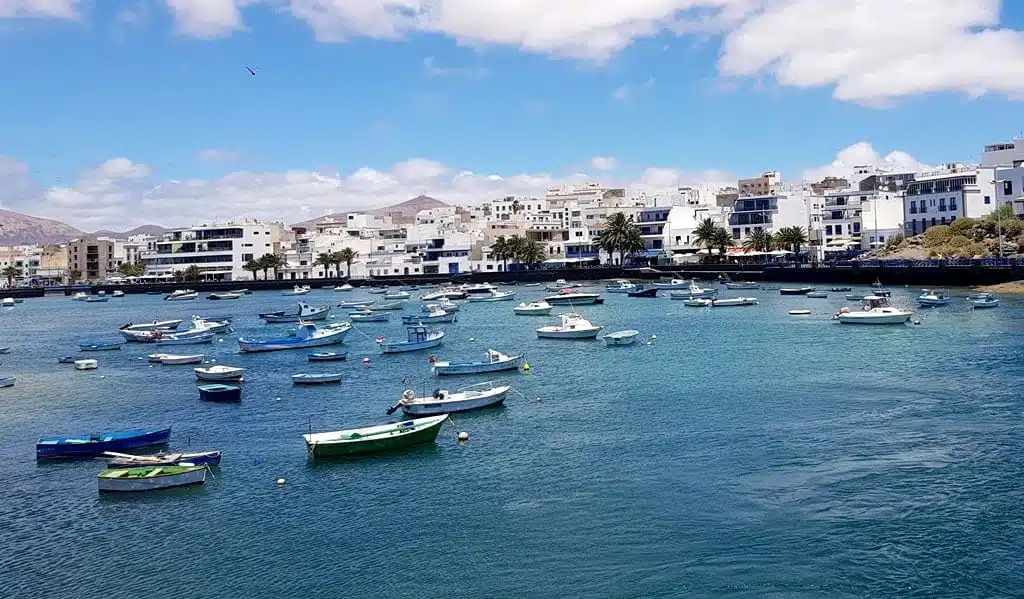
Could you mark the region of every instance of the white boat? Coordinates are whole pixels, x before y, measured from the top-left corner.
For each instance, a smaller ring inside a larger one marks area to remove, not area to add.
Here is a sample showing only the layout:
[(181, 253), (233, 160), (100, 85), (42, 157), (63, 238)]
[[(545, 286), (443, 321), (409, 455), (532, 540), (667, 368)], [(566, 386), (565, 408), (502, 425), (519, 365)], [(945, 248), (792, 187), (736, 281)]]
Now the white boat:
[(417, 397), (415, 391), (410, 389), (404, 392), (401, 400), (387, 412), (391, 414), (399, 407), (406, 415), (415, 416), (431, 416), (463, 412), (499, 405), (504, 401), (506, 395), (511, 388), (509, 385), (499, 385), (493, 382), (484, 382), (459, 389), (454, 392), (438, 389), (430, 397)]
[(85, 301), (89, 298), (89, 294), (85, 292), (75, 292), (70, 299), (73, 301)]
[(553, 307), (553, 306), (545, 301), (544, 300), (526, 303), (521, 303), (517, 306), (513, 308), (514, 313), (518, 315), (549, 315)]
[(264, 352), (327, 346), (341, 344), (352, 326), (346, 323), (322, 329), (318, 329), (314, 323), (300, 321), (295, 336), (275, 339), (261, 340), (241, 338), (238, 340), (240, 353)]
[(402, 310), (405, 305), (405, 300), (397, 300), (399, 301), (376, 303), (366, 307), (366, 310), (373, 311), (393, 311)]
[(287, 323), (303, 321), (321, 321), (327, 319), (330, 313), (331, 307), (328, 305), (316, 306), (312, 306), (302, 301), (299, 301), (297, 312), (288, 314), (280, 313), (265, 313), (260, 315), (263, 320), (268, 323)]
[(185, 355), (163, 354), (160, 358), (160, 363), (166, 365), (182, 365), (202, 363), (204, 356), (203, 354), (191, 355)]
[(470, 296), (477, 295), (488, 295), (496, 290), (496, 287), (488, 283), (478, 283), (476, 284), (466, 285), (462, 287), (462, 291), (463, 291)]
[(335, 286), (333, 290), (336, 292), (349, 292), (354, 290), (354, 288), (350, 283), (346, 283), (339, 286)]
[(711, 299), (711, 307), (724, 307), (745, 306), (758, 305), (758, 299), (750, 297), (738, 297), (734, 298)]
[(822, 299), (828, 298), (828, 292), (822, 291), (814, 291), (809, 293), (805, 296), (809, 298)]
[(732, 281), (724, 283), (726, 288), (732, 290), (755, 290), (760, 288), (760, 284), (756, 282), (750, 281), (743, 281), (735, 282)]
[(308, 385), (331, 384), (340, 383), (343, 375), (340, 373), (321, 373), (315, 374), (302, 373), (290, 376), (294, 385)]
[(488, 302), (509, 301), (514, 300), (516, 293), (515, 291), (500, 291), (494, 290), (488, 295), (481, 295), (479, 294), (470, 296), (468, 302)]
[(177, 290), (165, 296), (163, 299), (173, 301), (183, 301), (194, 300), (198, 298), (198, 293), (193, 290), (189, 290)]
[(89, 297), (84, 301), (87, 303), (104, 303), (109, 301), (109, 296), (103, 295), (98, 295)]
[(282, 291), (281, 294), (283, 296), (297, 296), (309, 294), (311, 290), (310, 286), (306, 285), (296, 286), (291, 290), (289, 291)]
[(465, 299), (469, 294), (464, 290), (452, 287), (443, 287), (441, 289), (421, 295), (421, 299), (425, 301), (431, 301), (444, 299), (453, 300)]
[(917, 297), (917, 301), (921, 307), (938, 307), (947, 305), (952, 302), (952, 298), (943, 290), (935, 291), (926, 289)]
[(398, 353), (422, 350), (432, 348), (441, 345), (445, 334), (443, 330), (431, 330), (424, 326), (420, 325), (407, 327), (407, 340), (394, 342), (389, 342), (383, 337), (378, 338), (377, 341), (383, 353)]
[(367, 289), (367, 293), (374, 294), (384, 294), (388, 291), (387, 287), (372, 287)]
[(603, 327), (595, 325), (578, 313), (572, 312), (558, 315), (562, 323), (558, 325), (547, 326), (536, 329), (537, 335), (540, 338), (573, 339), (595, 339)]
[(14, 298), (4, 298), (0, 304), (4, 307), (12, 307), (16, 306), (16, 302)]
[(376, 312), (368, 310), (358, 311), (350, 312), (348, 316), (352, 322), (388, 322), (390, 316), (385, 312)]
[(434, 302), (423, 305), (421, 309), (424, 312), (430, 312), (434, 307), (438, 307), (449, 313), (459, 312), (459, 308), (458, 304), (447, 298), (443, 297)]
[(93, 359), (83, 359), (81, 360), (75, 360), (74, 365), (76, 370), (92, 370), (98, 368), (98, 364), (97, 360)]
[(108, 469), (97, 475), (98, 487), (100, 492), (138, 492), (204, 484), (208, 466), (182, 465), (180, 466), (159, 466), (116, 469)]
[(607, 334), (602, 338), (605, 342), (606, 346), (619, 345), (630, 345), (634, 344), (640, 332), (636, 330), (625, 330)]
[(406, 291), (398, 291), (384, 294), (382, 300), (405, 300), (411, 298), (411, 294)]
[(137, 324), (129, 323), (120, 328), (122, 330), (138, 331), (165, 330), (174, 330), (178, 328), (182, 322), (182, 320), (167, 320), (163, 321), (156, 321), (148, 323), (141, 323)]
[(362, 308), (366, 307), (374, 303), (373, 300), (363, 300), (361, 301), (343, 301), (337, 304), (337, 307), (345, 309)]
[(2, 376), (0, 379), (0, 388), (5, 388), (9, 387), (14, 386), (16, 381), (16, 377), (10, 376)]
[(494, 350), (487, 349), (487, 361), (453, 363), (449, 361), (432, 361), (432, 369), (435, 374), (440, 376), (489, 373), (510, 370), (517, 370), (524, 362), (523, 354), (515, 355), (507, 355)]
[[(684, 305), (688, 307), (712, 307), (712, 300), (708, 298), (684, 298)], [(677, 297), (672, 299), (678, 299)]]
[(661, 290), (673, 290), (686, 289), (690, 287), (692, 283), (688, 280), (676, 279), (672, 279), (667, 282), (655, 282), (651, 285)]
[(194, 371), (197, 379), (205, 381), (237, 381), (242, 379), (245, 372), (245, 368), (234, 367), (223, 365), (215, 365), (209, 367), (195, 368)]
[(597, 303), (600, 299), (600, 295), (595, 293), (575, 292), (565, 292), (546, 297), (544, 301), (552, 305), (585, 305)]
[[(570, 283), (564, 279), (557, 279), (553, 284), (545, 287), (545, 290), (551, 292), (558, 292), (570, 289), (579, 288), (583, 286), (579, 283)], [(535, 286), (539, 284), (528, 284), (525, 286)]]
[(119, 298), (124, 297), (125, 295), (124, 291), (120, 290), (114, 290), (112, 293), (112, 297)]
[(843, 324), (904, 324), (912, 317), (912, 312), (898, 309), (892, 306), (887, 298), (879, 296), (864, 296), (862, 309), (854, 312), (847, 307), (843, 308), (832, 317)]
[(970, 301), (973, 309), (979, 309), (994, 308), (999, 306), (1000, 300), (996, 295), (989, 293), (983, 293), (970, 296)]
[(198, 333), (194, 334), (186, 332), (185, 333), (164, 335), (155, 341), (158, 346), (189, 345), (212, 343), (215, 339), (215, 334), (210, 332)]
[(637, 285), (629, 281), (630, 280), (617, 280), (614, 284), (606, 285), (605, 290), (610, 293), (627, 293), (637, 289)]
[(229, 292), (222, 292), (218, 293), (212, 293), (207, 296), (207, 300), (236, 300), (242, 298), (244, 294)]
[(429, 311), (425, 314), (419, 315), (407, 315), (402, 317), (403, 324), (449, 323), (458, 321), (456, 315), (447, 312), (435, 304), (431, 304), (434, 308)]
[(687, 287), (682, 289), (677, 289), (670, 292), (670, 299), (712, 298), (717, 295), (718, 290), (711, 288), (703, 288), (697, 285), (694, 281), (690, 281)]

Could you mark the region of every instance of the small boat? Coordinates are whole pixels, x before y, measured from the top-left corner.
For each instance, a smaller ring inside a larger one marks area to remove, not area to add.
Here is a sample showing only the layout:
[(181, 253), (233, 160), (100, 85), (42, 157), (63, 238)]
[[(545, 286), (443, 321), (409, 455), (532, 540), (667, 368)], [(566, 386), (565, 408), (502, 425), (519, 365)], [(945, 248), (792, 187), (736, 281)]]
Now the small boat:
[(788, 311), (789, 315), (809, 315), (811, 314), (811, 310), (805, 309), (796, 309)]
[(182, 334), (166, 335), (156, 340), (156, 344), (159, 346), (184, 345), (190, 345), (212, 343), (216, 337), (214, 333), (190, 334)]
[(120, 330), (139, 331), (164, 330), (176, 330), (182, 322), (182, 320), (166, 320), (164, 321), (156, 321), (148, 323), (143, 323), (137, 324), (129, 323), (121, 327)]
[(91, 359), (83, 359), (81, 360), (76, 360), (74, 363), (75, 369), (83, 371), (86, 370), (94, 370), (98, 368), (98, 364), (97, 360)]
[[(216, 315), (211, 315), (199, 317), (201, 319), (208, 322), (230, 323), (234, 321), (234, 316), (229, 314), (218, 314)], [(197, 316), (193, 316), (194, 320)]]
[(5, 388), (14, 386), (16, 381), (16, 377), (10, 376), (0, 376), (0, 388)]
[(171, 354), (159, 353), (148, 354), (147, 358), (150, 363), (160, 363), (162, 358)]
[(204, 358), (204, 354), (188, 355), (161, 354), (160, 359), (160, 363), (166, 365), (184, 365), (202, 363)]
[(686, 298), (684, 301), (684, 305), (688, 307), (712, 307), (713, 300), (706, 298)]
[(343, 301), (337, 304), (337, 307), (345, 309), (362, 308), (370, 305), (374, 303), (372, 300), (366, 300), (364, 301)]
[(80, 291), (72, 295), (70, 299), (73, 301), (85, 301), (91, 296), (85, 292)]
[(80, 351), (105, 351), (120, 350), (123, 342), (119, 341), (106, 342), (104, 341), (79, 341), (78, 344)]
[(871, 294), (878, 297), (891, 297), (891, 291), (886, 289), (882, 284), (879, 279), (876, 279), (871, 288)]
[[(569, 289), (573, 289), (582, 287), (581, 283), (570, 283), (564, 279), (559, 278), (553, 284), (545, 287), (545, 290), (551, 292), (560, 292)], [(530, 284), (526, 286), (536, 286), (540, 284)]]
[(367, 293), (374, 294), (384, 294), (388, 291), (387, 287), (372, 287), (367, 289)]
[(336, 292), (349, 292), (354, 290), (354, 288), (350, 283), (345, 283), (339, 286), (336, 286), (332, 289)]
[(735, 290), (755, 290), (760, 288), (760, 284), (756, 282), (752, 281), (730, 281), (725, 283), (726, 289)]
[(603, 339), (605, 342), (606, 346), (621, 345), (630, 345), (634, 344), (640, 332), (636, 330), (623, 330), (604, 335)]
[(479, 295), (489, 295), (496, 291), (496, 287), (488, 283), (476, 283), (478, 284), (464, 285), (461, 290), (470, 296)]
[(779, 291), (780, 295), (806, 295), (816, 290), (812, 287), (808, 287), (804, 287), (796, 288), (780, 288)]
[(662, 281), (654, 282), (653, 286), (660, 290), (676, 290), (687, 289), (693, 284), (692, 280), (672, 279), (666, 282)]
[(124, 291), (120, 290), (114, 290), (112, 293), (112, 297), (117, 298), (121, 298), (125, 297), (125, 295)]
[(449, 313), (454, 313), (459, 311), (459, 307), (457, 303), (447, 298), (440, 298), (434, 302), (421, 305), (421, 311), (425, 312), (429, 312), (436, 307), (440, 308)]
[(245, 372), (245, 368), (234, 367), (223, 365), (216, 365), (208, 367), (193, 369), (197, 379), (205, 381), (238, 381), (242, 379)]
[(0, 347), (0, 354), (7, 354), (11, 353), (12, 349), (11, 347), (7, 346), (4, 346)]
[(207, 472), (207, 466), (149, 466), (130, 468), (108, 469), (97, 475), (99, 492), (140, 492), (204, 484)]
[(833, 287), (829, 290), (830, 292), (843, 293), (852, 291), (852, 287)]
[(402, 310), (405, 305), (405, 300), (398, 300), (400, 301), (375, 303), (365, 307), (365, 309), (369, 311), (395, 311)]
[(48, 436), (39, 438), (36, 445), (36, 459), (87, 458), (97, 457), (108, 451), (127, 451), (157, 445), (165, 444), (170, 440), (171, 427), (160, 429), (134, 429), (116, 432), (103, 433), (74, 437)]
[(215, 384), (209, 384), (207, 385), (201, 385), (197, 387), (200, 399), (204, 401), (223, 403), (236, 403), (241, 401), (241, 387), (235, 385)]
[(398, 291), (384, 294), (383, 297), (384, 300), (403, 300), (408, 299), (412, 296), (409, 292), (405, 291)]
[(523, 354), (507, 355), (494, 350), (487, 349), (487, 361), (453, 363), (448, 361), (432, 361), (432, 369), (435, 374), (440, 376), (447, 375), (462, 375), (488, 373), (511, 370), (518, 370), (524, 362)]
[(2, 302), (0, 302), (0, 304), (4, 307), (13, 307), (17, 305), (17, 303), (14, 298), (7, 297), (9, 298), (3, 298)]
[(231, 290), (230, 293), (242, 295), (251, 295), (252, 291), (246, 288), (242, 288), (242, 289)]
[(151, 296), (155, 296), (164, 295), (163, 292), (157, 291), (148, 291), (144, 294)]
[(849, 301), (855, 301), (860, 302), (864, 300), (865, 298), (874, 295), (871, 293), (850, 293), (845, 295), (845, 299)]
[(443, 330), (432, 330), (422, 325), (407, 326), (407, 339), (404, 341), (397, 341), (389, 342), (383, 337), (378, 338), (377, 341), (383, 353), (399, 353), (429, 349), (441, 345), (445, 334)]
[(74, 364), (76, 358), (72, 356), (63, 356), (58, 358), (58, 364)]
[(218, 450), (213, 451), (195, 452), (158, 453), (151, 455), (138, 455), (115, 452), (103, 452), (107, 462), (106, 468), (122, 468), (146, 466), (174, 466), (183, 465), (198, 466), (203, 465), (218, 466), (222, 458), (222, 452)]
[(407, 315), (402, 317), (403, 323), (407, 324), (447, 323), (456, 322), (457, 318), (455, 314), (450, 314), (435, 304), (430, 304), (435, 307), (423, 315)]
[(537, 335), (540, 338), (573, 339), (595, 339), (603, 327), (592, 324), (590, 321), (585, 319), (581, 314), (572, 312), (559, 315), (561, 322), (559, 325), (546, 326), (536, 329)]
[(274, 311), (270, 312), (260, 313), (257, 316), (262, 319), (266, 319), (268, 317), (278, 317), (286, 315), (284, 310), (280, 310), (278, 311)]
[(193, 290), (177, 290), (165, 296), (164, 299), (170, 301), (185, 301), (198, 299), (199, 294)]
[(979, 294), (970, 296), (970, 301), (973, 309), (977, 309), (994, 308), (1000, 305), (1000, 300), (996, 295), (989, 293)]
[(212, 293), (207, 296), (207, 300), (236, 300), (241, 298), (243, 294), (228, 292), (226, 293)]
[(810, 298), (823, 299), (828, 297), (828, 293), (823, 291), (813, 291), (806, 294), (806, 297)]
[(339, 361), (344, 361), (347, 357), (347, 352), (315, 352), (308, 355), (308, 360), (312, 362)]
[(335, 373), (313, 374), (304, 373), (291, 376), (292, 383), (296, 385), (308, 385), (329, 384), (340, 383), (342, 378), (342, 373)]
[(448, 418), (447, 414), (437, 416), (410, 420), (401, 422), (369, 427), (303, 435), (309, 456), (314, 459), (338, 457), (374, 453), (402, 449), (421, 444), (434, 442), (443, 424)]
[(303, 321), (319, 321), (327, 319), (330, 313), (331, 308), (329, 305), (313, 306), (300, 301), (296, 312), (287, 314), (280, 312), (265, 313), (258, 315), (267, 323), (289, 323)]
[(690, 281), (687, 287), (670, 291), (669, 295), (670, 299), (681, 300), (699, 298), (714, 298), (717, 294), (719, 290), (710, 288), (703, 288), (697, 285), (694, 281)]
[(468, 297), (468, 293), (462, 289), (451, 287), (442, 287), (441, 289), (428, 293), (422, 295), (420, 299), (427, 301), (431, 301), (444, 299), (453, 300), (460, 300)]
[(846, 307), (840, 309), (832, 318), (844, 324), (903, 324), (910, 320), (912, 312), (898, 309), (892, 306), (886, 297), (868, 295), (864, 299), (861, 311), (853, 311)]
[(311, 291), (311, 287), (307, 285), (303, 285), (301, 286), (296, 286), (291, 290), (282, 291), (281, 294), (283, 296), (297, 296), (309, 294)]
[(489, 295), (475, 294), (470, 296), (468, 300), (470, 302), (490, 302), (509, 301), (514, 300), (516, 293), (515, 291), (502, 291), (492, 290)]
[(98, 296), (92, 296), (88, 297), (85, 301), (87, 303), (103, 303), (109, 301), (109, 296), (102, 295), (104, 296), (96, 295)]
[(747, 306), (758, 305), (758, 299), (750, 297), (737, 297), (735, 298), (724, 298), (711, 300), (711, 307), (724, 307)]
[(657, 297), (658, 289), (653, 287), (647, 288), (642, 287), (644, 286), (639, 286), (635, 290), (627, 292), (627, 297), (638, 298), (652, 298)]
[(551, 305), (584, 305), (597, 303), (600, 295), (595, 293), (573, 292), (564, 292), (544, 298), (544, 301)]
[(513, 312), (518, 315), (549, 315), (553, 307), (552, 305), (543, 300), (526, 303), (521, 303), (514, 308), (513, 307)]
[(353, 322), (388, 322), (390, 315), (384, 312), (375, 312), (367, 310), (361, 310), (363, 311), (351, 312), (349, 314), (349, 319)]
[(308, 348), (341, 344), (347, 334), (351, 330), (351, 326), (346, 323), (336, 327), (318, 329), (313, 322), (301, 322), (295, 336), (275, 339), (261, 340), (241, 338), (238, 340), (240, 352), (245, 353), (262, 352)]
[(540, 287), (543, 285), (542, 284), (537, 282), (534, 282), (530, 283), (526, 283), (522, 286), (527, 287)]
[(413, 389), (406, 390), (403, 394), (402, 399), (386, 412), (390, 415), (400, 408), (408, 416), (436, 416), (469, 411), (490, 407), (502, 404), (511, 386), (507, 385), (498, 385), (493, 382), (484, 382), (459, 389), (452, 393), (446, 390), (437, 389), (430, 397), (418, 397)]
[(918, 304), (923, 307), (938, 307), (947, 305), (952, 302), (952, 298), (943, 290), (936, 291), (924, 289), (917, 299)]
[(620, 279), (611, 284), (605, 286), (605, 291), (609, 293), (628, 293), (637, 289), (637, 285), (625, 279)]

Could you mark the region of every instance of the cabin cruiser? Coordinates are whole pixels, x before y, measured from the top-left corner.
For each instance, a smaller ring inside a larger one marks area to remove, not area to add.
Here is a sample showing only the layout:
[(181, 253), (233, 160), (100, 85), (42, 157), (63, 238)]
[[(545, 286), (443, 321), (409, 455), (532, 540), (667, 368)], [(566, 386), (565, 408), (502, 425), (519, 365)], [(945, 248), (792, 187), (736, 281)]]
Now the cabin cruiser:
[(904, 324), (910, 319), (912, 312), (898, 309), (892, 306), (886, 297), (870, 295), (864, 297), (862, 309), (858, 311), (853, 311), (846, 307), (842, 308), (833, 318), (844, 324)]

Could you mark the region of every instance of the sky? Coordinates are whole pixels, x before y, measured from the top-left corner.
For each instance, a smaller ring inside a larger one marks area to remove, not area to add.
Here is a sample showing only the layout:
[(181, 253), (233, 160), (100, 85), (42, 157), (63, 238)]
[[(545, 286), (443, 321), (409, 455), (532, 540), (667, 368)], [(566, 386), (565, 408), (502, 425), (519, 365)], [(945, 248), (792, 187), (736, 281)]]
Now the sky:
[(395, 203), (423, 193), (451, 203), (470, 204), (508, 195), (540, 195), (550, 186), (593, 180), (655, 195), (677, 185), (723, 185), (773, 169), (792, 182), (848, 173), (855, 164), (919, 169), (954, 161), (977, 162), (983, 145), (1012, 139), (1024, 131), (1024, 2), (1015, 0), (272, 0), (0, 0), (0, 207), (66, 222), (85, 231), (151, 223), (176, 227), (246, 216), (290, 221)]

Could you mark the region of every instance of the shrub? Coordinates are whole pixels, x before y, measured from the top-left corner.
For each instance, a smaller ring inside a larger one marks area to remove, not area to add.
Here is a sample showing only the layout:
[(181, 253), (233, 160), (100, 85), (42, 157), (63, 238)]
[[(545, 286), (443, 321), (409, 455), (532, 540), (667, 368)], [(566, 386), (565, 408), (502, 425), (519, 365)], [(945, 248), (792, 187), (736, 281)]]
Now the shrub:
[(948, 226), (954, 235), (960, 235), (968, 237), (973, 237), (974, 229), (979, 222), (977, 219), (965, 217), (956, 220)]
[(945, 244), (949, 239), (951, 235), (950, 228), (948, 225), (937, 225), (927, 229), (924, 234), (923, 240), (923, 244), (925, 247), (932, 248), (938, 247)]
[(903, 235), (896, 235), (898, 236), (891, 237), (886, 243), (884, 247), (885, 251), (894, 251), (899, 249), (904, 245), (905, 239)]
[(964, 248), (972, 244), (972, 240), (967, 237), (963, 235), (956, 234), (951, 236), (945, 245), (950, 248)]
[(1008, 239), (1015, 239), (1019, 237), (1024, 230), (1024, 222), (1016, 218), (1002, 220), (1001, 227), (1003, 236)]

